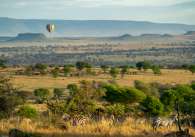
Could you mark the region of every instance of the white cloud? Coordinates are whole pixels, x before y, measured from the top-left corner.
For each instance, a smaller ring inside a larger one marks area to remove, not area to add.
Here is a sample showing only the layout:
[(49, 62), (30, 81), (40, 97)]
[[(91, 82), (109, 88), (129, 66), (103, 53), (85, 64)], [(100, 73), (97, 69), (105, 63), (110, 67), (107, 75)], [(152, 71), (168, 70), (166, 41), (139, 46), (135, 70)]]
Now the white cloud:
[[(195, 4), (194, 0), (0, 0), (0, 16), (6, 17), (21, 18), (37, 18), (60, 19), (101, 19), (136, 20), (141, 20), (157, 22), (177, 22), (182, 23), (195, 24), (195, 18), (194, 20), (195, 12)], [(185, 2), (192, 2), (190, 3), (183, 3)]]
[(134, 6), (132, 7), (141, 6), (166, 6), (174, 4), (183, 2), (188, 1), (190, 0), (73, 0), (71, 1), (75, 4), (79, 4), (77, 3), (85, 5), (87, 4), (88, 6), (92, 5), (91, 6), (97, 5), (98, 6), (106, 6), (104, 5), (108, 6), (110, 5), (119, 6)]
[(14, 6), (28, 6), (37, 5), (54, 6), (58, 5), (61, 6), (70, 6), (85, 7), (89, 7), (106, 6), (131, 6), (135, 7), (140, 6), (165, 6), (188, 1), (192, 1), (190, 0), (0, 0), (1, 4), (8, 4)]

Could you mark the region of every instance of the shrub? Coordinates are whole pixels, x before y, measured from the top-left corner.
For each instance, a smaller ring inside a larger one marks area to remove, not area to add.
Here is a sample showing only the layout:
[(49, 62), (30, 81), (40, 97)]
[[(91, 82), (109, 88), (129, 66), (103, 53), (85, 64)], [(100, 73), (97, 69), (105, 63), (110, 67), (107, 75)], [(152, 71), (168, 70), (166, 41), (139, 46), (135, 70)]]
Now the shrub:
[(13, 86), (13, 85), (10, 80), (11, 79), (0, 75), (0, 95), (13, 95), (16, 91), (16, 90)]
[(24, 103), (23, 99), (17, 96), (9, 96), (3, 95), (5, 96), (0, 96), (0, 112), (2, 117), (9, 117), (13, 111), (14, 111), (17, 106), (22, 104)]
[(87, 75), (92, 74), (93, 74), (92, 70), (92, 66), (89, 64), (88, 64), (84, 67), (86, 67), (86, 74), (89, 74)]
[(49, 101), (48, 103), (47, 101), (47, 106), (50, 111), (55, 115), (63, 115), (66, 111), (66, 102), (62, 101)]
[(57, 67), (55, 67), (51, 72), (52, 76), (55, 78), (57, 78), (59, 75), (60, 69)]
[(175, 108), (175, 102), (177, 98), (176, 94), (174, 93), (177, 91), (173, 90), (169, 89), (171, 90), (168, 90), (162, 93), (160, 100), (161, 100), (161, 101), (164, 105), (165, 111), (169, 112), (173, 112)]
[(43, 75), (47, 73), (46, 71), (47, 69), (47, 65), (38, 63), (38, 65), (37, 63), (34, 67), (34, 69), (38, 71), (42, 74), (43, 74)]
[(38, 63), (37, 65), (36, 63), (35, 67), (34, 65), (35, 69), (42, 70), (46, 70), (47, 69), (47, 65)]
[(181, 97), (182, 97), (187, 94), (194, 93), (193, 89), (188, 85), (179, 85), (173, 89), (177, 91), (176, 93), (179, 99), (180, 96)]
[(195, 92), (193, 93), (185, 94), (184, 97), (183, 101), (180, 102), (180, 105), (182, 113), (193, 116), (195, 113), (194, 109), (195, 111)]
[(114, 105), (107, 106), (106, 109), (107, 113), (111, 115), (113, 115), (117, 117), (123, 116), (125, 113), (125, 106), (121, 104), (112, 104)]
[(127, 72), (128, 74), (129, 67), (127, 66), (122, 66), (121, 69), (120, 74), (121, 72), (121, 74), (122, 79)]
[(154, 74), (158, 75), (161, 74), (161, 71), (159, 66), (152, 66), (152, 70)]
[(141, 103), (142, 110), (149, 116), (157, 116), (162, 114), (164, 109), (164, 106), (163, 105), (158, 98), (150, 96), (146, 96), (148, 97), (142, 101), (144, 102)]
[(85, 62), (79, 61), (77, 62), (76, 63), (76, 68), (80, 71), (84, 69), (86, 67), (91, 66), (91, 65)]
[(195, 65), (191, 65), (189, 68), (189, 70), (193, 75), (195, 72)]
[(123, 99), (121, 99), (125, 101), (124, 102), (129, 104), (132, 103), (138, 103), (144, 100), (142, 99), (145, 99), (146, 95), (141, 91), (137, 89), (133, 88), (125, 88), (125, 90), (124, 88), (122, 93), (123, 95)]
[(195, 114), (194, 110), (195, 108), (195, 91), (188, 85), (178, 85), (175, 89), (176, 93), (175, 91), (175, 94), (177, 98), (180, 109), (181, 112), (185, 114), (191, 115)]
[(0, 68), (5, 68), (6, 66), (6, 60), (0, 59)]
[(145, 94), (141, 91), (134, 88), (122, 88), (115, 85), (108, 85), (104, 87), (106, 92), (106, 95), (104, 97), (106, 100), (112, 103), (126, 103), (124, 104), (129, 103), (127, 104), (136, 103), (141, 101), (145, 98)]
[(55, 88), (53, 91), (54, 97), (58, 99), (60, 99), (61, 96), (62, 98), (64, 91), (64, 90), (59, 88)]
[(27, 118), (36, 118), (38, 114), (37, 110), (34, 108), (30, 106), (25, 105), (25, 106), (20, 107), (20, 108), (17, 113), (19, 116)]
[(141, 81), (136, 80), (135, 82), (134, 80), (134, 84), (135, 88), (140, 90), (144, 92), (146, 95), (151, 96), (159, 97), (160, 96), (159, 93), (157, 86), (156, 88), (154, 84), (148, 84)]
[(50, 94), (48, 89), (42, 88), (38, 88), (40, 89), (35, 89), (34, 92), (34, 94), (37, 98), (38, 103), (42, 103), (48, 99), (49, 98), (49, 94)]
[(74, 95), (79, 89), (77, 85), (75, 84), (69, 84), (68, 86), (67, 84), (67, 88), (69, 91), (70, 95)]
[(64, 76), (68, 76), (71, 71), (71, 66), (69, 65), (64, 65), (63, 72), (64, 70)]
[(191, 87), (194, 91), (195, 89), (195, 82), (192, 82)]
[(151, 68), (151, 63), (147, 61), (141, 61), (143, 62), (138, 62), (136, 65), (137, 69), (140, 70), (144, 69), (145, 71), (150, 68)]
[(110, 75), (114, 78), (116, 78), (119, 72), (119, 70), (117, 68), (113, 67), (110, 69)]
[(105, 74), (109, 68), (110, 67), (106, 65), (102, 65), (101, 68), (102, 69)]

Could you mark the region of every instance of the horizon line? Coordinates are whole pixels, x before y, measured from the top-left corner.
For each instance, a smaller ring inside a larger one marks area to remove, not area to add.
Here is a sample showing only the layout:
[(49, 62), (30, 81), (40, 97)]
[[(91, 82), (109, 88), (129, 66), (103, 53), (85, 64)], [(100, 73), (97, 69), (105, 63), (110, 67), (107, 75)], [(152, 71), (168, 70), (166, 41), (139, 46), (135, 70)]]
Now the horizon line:
[(61, 19), (63, 18), (59, 19), (55, 19), (43, 18), (20, 18), (10, 17), (6, 17), (0, 16), (0, 18), (14, 19), (17, 20), (48, 20), (49, 22), (49, 20), (53, 21), (51, 20), (60, 21), (122, 21), (126, 22), (124, 21), (129, 22), (127, 21), (131, 22), (129, 21), (138, 22), (142, 22), (151, 23), (166, 24), (171, 24), (186, 25), (190, 25), (194, 26), (195, 24), (180, 23), (178, 22), (162, 22), (154, 21), (140, 20), (136, 20), (120, 19)]

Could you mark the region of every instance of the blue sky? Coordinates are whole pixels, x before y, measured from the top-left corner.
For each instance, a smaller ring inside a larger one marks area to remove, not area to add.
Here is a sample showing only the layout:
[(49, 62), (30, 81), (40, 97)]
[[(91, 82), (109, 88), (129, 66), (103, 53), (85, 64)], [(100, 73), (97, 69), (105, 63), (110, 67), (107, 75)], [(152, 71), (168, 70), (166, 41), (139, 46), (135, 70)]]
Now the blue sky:
[(8, 17), (24, 19), (28, 18), (29, 19), (67, 19), (74, 20), (78, 19), (83, 20), (130, 20), (144, 21), (161, 22), (176, 23), (195, 24), (195, 0), (0, 0), (0, 17)]

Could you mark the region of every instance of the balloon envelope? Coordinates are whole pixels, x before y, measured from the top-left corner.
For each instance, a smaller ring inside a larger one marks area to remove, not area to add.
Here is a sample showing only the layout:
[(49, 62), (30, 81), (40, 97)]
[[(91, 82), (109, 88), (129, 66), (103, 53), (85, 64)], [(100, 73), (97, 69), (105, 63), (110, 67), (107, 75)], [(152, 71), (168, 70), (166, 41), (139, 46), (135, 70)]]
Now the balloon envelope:
[(53, 32), (55, 29), (55, 25), (53, 24), (47, 24), (46, 28), (48, 32)]

